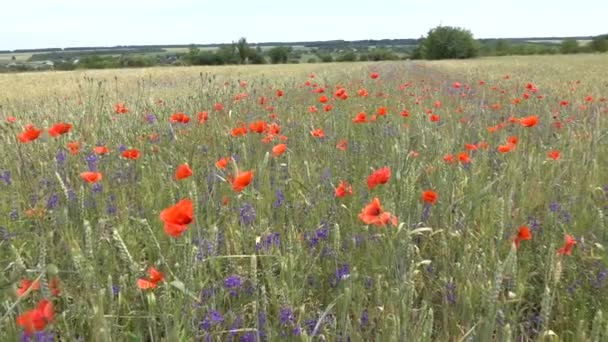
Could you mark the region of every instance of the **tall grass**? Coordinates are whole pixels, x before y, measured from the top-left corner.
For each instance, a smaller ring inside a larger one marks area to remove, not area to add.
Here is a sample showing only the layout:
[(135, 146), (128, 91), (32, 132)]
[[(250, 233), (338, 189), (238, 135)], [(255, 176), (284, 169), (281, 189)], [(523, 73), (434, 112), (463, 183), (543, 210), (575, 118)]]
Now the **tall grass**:
[[(8, 341), (24, 335), (15, 318), (30, 309), (42, 298), (51, 298), (57, 315), (42, 333), (63, 340), (137, 341), (224, 340), (432, 341), (607, 340), (608, 326), (604, 317), (608, 302), (605, 211), (608, 201), (606, 123), (608, 90), (604, 79), (588, 70), (606, 68), (605, 56), (482, 59), (473, 62), (403, 63), (207, 68), (178, 68), (15, 75), (0, 75), (1, 95), (0, 203), (2, 303), (0, 329)], [(233, 138), (229, 132), (240, 123), (258, 120), (279, 122), (289, 150), (278, 158), (269, 153), (278, 140), (266, 145), (258, 133)], [(165, 234), (159, 213), (183, 198), (193, 199), (195, 220), (179, 239)], [(398, 217), (399, 225), (380, 228), (363, 224), (357, 214), (376, 196), (386, 210)], [(27, 122), (45, 128), (62, 121), (75, 125), (69, 134), (56, 138), (45, 135), (25, 145), (15, 138)], [(254, 170), (254, 182), (241, 193), (235, 193), (226, 179), (237, 170)], [(152, 265), (165, 274), (165, 281), (153, 290), (139, 290), (136, 283)], [(513, 117), (539, 115), (539, 125), (528, 128), (512, 123), (492, 133), (487, 129)], [(373, 170), (386, 166), (392, 168), (389, 182), (370, 190), (365, 182)], [(78, 175), (93, 164), (105, 176), (99, 185), (86, 184)], [(351, 121), (362, 110), (370, 116), (382, 105), (389, 113), (363, 125)], [(520, 226), (530, 226), (533, 237), (516, 248), (512, 242)], [(21, 279), (39, 280), (41, 289), (15, 295)], [(353, 184), (353, 195), (336, 199), (334, 189), (342, 179)], [(195, 173), (186, 180), (174, 180), (175, 168), (186, 161)], [(578, 240), (571, 255), (557, 255), (567, 233)], [(511, 135), (520, 138), (515, 150), (503, 154), (495, 150)], [(457, 162), (465, 144), (477, 144), (469, 165)], [(135, 147), (143, 153), (138, 161), (121, 158), (120, 149)], [(175, 111), (192, 115), (188, 125), (168, 122)], [(433, 190), (440, 196), (435, 206), (421, 201), (424, 190)], [(111, 154), (92, 158), (91, 148), (102, 144), (111, 149)], [(539, 92), (515, 105), (531, 81)], [(226, 155), (235, 158), (225, 171), (216, 168), (215, 162)], [(347, 88), (348, 100), (332, 98), (338, 84)], [(334, 109), (325, 113), (317, 98), (327, 95)], [(65, 145), (80, 140), (81, 152), (72, 155)], [(199, 125), (195, 113), (209, 110), (209, 121)], [(130, 113), (114, 114), (114, 103), (123, 102)], [(326, 138), (311, 137), (310, 130), (323, 127)], [(546, 157), (553, 148), (562, 152), (559, 161)], [(345, 153), (335, 147), (341, 138), (349, 141)], [(427, 109), (440, 116), (440, 122), (430, 122)], [(312, 93), (314, 83), (326, 88), (324, 94)], [(452, 165), (442, 159), (447, 153), (457, 157)], [(59, 280), (59, 294), (53, 293), (52, 279)], [(359, 88), (368, 89), (369, 97), (358, 97)], [(3, 122), (7, 116), (16, 116), (17, 123)], [(238, 93), (248, 93), (248, 97), (235, 102)], [(213, 110), (216, 102), (225, 105), (222, 111)], [(377, 80), (369, 78), (372, 71), (380, 74)], [(320, 112), (309, 113), (311, 104)], [(406, 108), (410, 117), (399, 115)], [(563, 122), (560, 130), (552, 122)]]

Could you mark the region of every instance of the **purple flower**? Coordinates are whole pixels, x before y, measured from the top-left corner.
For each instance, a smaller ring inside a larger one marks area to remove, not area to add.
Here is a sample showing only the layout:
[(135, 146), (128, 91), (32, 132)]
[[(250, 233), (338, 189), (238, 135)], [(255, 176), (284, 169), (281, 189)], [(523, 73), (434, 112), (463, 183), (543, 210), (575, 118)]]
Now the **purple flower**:
[(7, 186), (12, 184), (11, 177), (11, 172), (7, 170), (1, 173), (0, 178), (1, 179), (4, 181)]
[(456, 287), (455, 282), (451, 281), (447, 283), (446, 288), (446, 300), (448, 304), (453, 305), (456, 303)]
[(95, 193), (99, 193), (103, 191), (103, 187), (101, 183), (95, 183), (92, 187), (92, 191)]
[(93, 153), (86, 157), (86, 161), (88, 166), (89, 171), (97, 171), (97, 164), (99, 160), (99, 157), (95, 154)]
[(245, 203), (239, 210), (239, 222), (243, 225), (252, 225), (256, 218), (256, 212), (252, 205), (248, 203)]
[(195, 257), (197, 261), (201, 261), (205, 259), (210, 256), (214, 255), (215, 248), (214, 243), (210, 241), (205, 239), (200, 239), (202, 240), (194, 241), (194, 244), (198, 245), (197, 246), (197, 248), (198, 252)]
[(276, 192), (276, 199), (274, 203), (273, 204), (273, 208), (278, 208), (283, 205), (285, 201), (285, 197), (284, 194), (281, 189), (277, 189)]
[(200, 327), (204, 330), (208, 331), (214, 326), (220, 325), (224, 323), (224, 319), (222, 315), (218, 311), (214, 310), (210, 310), (212, 311), (209, 311), (200, 325)]
[(156, 120), (156, 116), (154, 114), (150, 113), (151, 114), (147, 114), (145, 118), (148, 123), (153, 124)]
[(367, 309), (364, 309), (362, 313), (360, 319), (360, 326), (361, 328), (365, 328), (369, 323), (369, 317)]
[(431, 209), (432, 205), (428, 203), (425, 203), (424, 205), (422, 214), (421, 219), (422, 222), (426, 222), (430, 214)]
[(236, 296), (237, 294), (237, 290), (241, 287), (242, 283), (240, 276), (239, 276), (235, 274), (231, 275), (224, 280), (224, 286), (228, 289), (230, 290), (230, 295), (232, 296)]
[(48, 210), (52, 210), (56, 208), (58, 204), (59, 200), (59, 196), (58, 194), (54, 194), (47, 200), (46, 209)]
[(280, 247), (280, 234), (278, 233), (270, 233), (264, 238), (262, 238), (260, 242), (256, 243), (256, 248), (257, 250), (264, 249), (267, 251), (274, 245), (278, 247), (279, 245)]
[(332, 287), (336, 287), (341, 280), (343, 280), (347, 279), (350, 275), (350, 268), (348, 264), (342, 264), (334, 273), (331, 279), (330, 280), (330, 284)]
[(118, 296), (119, 292), (120, 289), (118, 285), (113, 284), (112, 287), (112, 292), (114, 296)]
[(24, 332), (22, 333), (20, 341), (23, 342), (53, 342), (54, 340), (54, 334), (51, 332), (41, 331), (37, 331), (39, 332), (36, 332), (32, 335)]
[(551, 202), (549, 206), (549, 210), (554, 213), (559, 211), (561, 208), (560, 204), (556, 202)]
[(295, 319), (294, 314), (292, 309), (288, 307), (284, 307), (280, 309), (279, 317), (281, 325), (286, 325), (291, 324), (293, 323)]

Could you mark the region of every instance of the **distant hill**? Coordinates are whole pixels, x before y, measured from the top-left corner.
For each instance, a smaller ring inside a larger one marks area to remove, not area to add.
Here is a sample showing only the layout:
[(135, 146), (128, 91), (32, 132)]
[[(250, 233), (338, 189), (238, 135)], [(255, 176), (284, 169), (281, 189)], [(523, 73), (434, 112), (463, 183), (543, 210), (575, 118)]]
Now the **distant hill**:
[[(417, 45), (419, 39), (408, 38), (406, 39), (388, 39), (372, 40), (374, 39), (348, 41), (344, 40), (316, 41), (280, 42), (272, 42), (250, 43), (251, 47), (280, 46), (330, 47), (346, 47), (353, 48), (369, 46), (400, 46)], [(178, 44), (156, 45), (132, 45), (102, 46), (55, 48), (25, 49), (7, 50), (0, 50), (0, 54), (19, 53), (44, 53), (68, 51), (101, 51), (106, 50), (110, 51), (121, 50), (155, 50), (169, 48), (188, 48), (192, 47), (207, 48), (216, 48), (232, 44), (229, 43), (193, 44)], [(521, 43), (535, 41), (543, 42), (552, 41), (558, 42), (565, 39), (590, 40), (595, 36), (578, 36), (576, 37), (539, 37), (517, 38), (484, 38), (478, 40), (484, 43), (489, 43), (499, 40), (505, 40), (516, 43), (521, 41)]]

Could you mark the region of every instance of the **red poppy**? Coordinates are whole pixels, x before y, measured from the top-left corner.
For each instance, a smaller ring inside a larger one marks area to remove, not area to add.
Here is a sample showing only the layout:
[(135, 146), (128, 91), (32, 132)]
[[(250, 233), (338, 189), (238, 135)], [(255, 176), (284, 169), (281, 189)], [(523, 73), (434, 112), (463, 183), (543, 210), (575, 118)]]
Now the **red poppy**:
[(348, 146), (348, 141), (345, 139), (340, 139), (336, 145), (336, 148), (342, 150), (342, 151), (346, 151)]
[(287, 147), (287, 145), (285, 144), (278, 144), (272, 148), (272, 153), (275, 157), (279, 157), (281, 155), (286, 151)]
[(340, 181), (339, 185), (335, 189), (335, 196), (339, 198), (341, 198), (347, 195), (352, 195), (353, 192), (352, 187), (350, 184), (343, 181)]
[(367, 120), (366, 114), (364, 112), (360, 112), (360, 114), (359, 112), (353, 120), (352, 118), (352, 122), (355, 123), (365, 123)]
[(25, 143), (30, 142), (35, 140), (39, 137), (43, 130), (41, 129), (36, 129), (33, 125), (29, 124), (25, 126), (25, 130), (22, 133), (18, 134), (18, 140), (23, 143)]
[(48, 299), (44, 299), (39, 302), (36, 308), (28, 311), (21, 315), (17, 317), (16, 322), (19, 326), (23, 327), (27, 335), (29, 335), (35, 332), (44, 330), (47, 324), (52, 322), (54, 319), (54, 310), (53, 305)]
[(560, 159), (561, 155), (560, 151), (556, 150), (552, 150), (548, 152), (547, 156), (552, 159), (555, 160), (556, 160)]
[(9, 123), (15, 123), (17, 120), (17, 118), (13, 116), (10, 116), (6, 117), (6, 122)]
[(54, 125), (53, 125), (48, 131), (51, 136), (54, 137), (68, 133), (71, 129), (72, 128), (72, 124), (66, 123), (58, 123)]
[(197, 113), (198, 122), (201, 124), (205, 123), (208, 119), (208, 112), (206, 111), (202, 111)]
[(238, 127), (234, 128), (231, 133), (232, 136), (234, 137), (243, 136), (247, 135), (247, 127), (243, 124)]
[(363, 208), (361, 212), (358, 216), (361, 221), (368, 225), (372, 224), (380, 227), (385, 226), (390, 223), (394, 226), (398, 225), (397, 224), (397, 217), (393, 216), (390, 212), (384, 212), (381, 206), (381, 204), (378, 198), (374, 198), (368, 205)]
[(318, 112), (318, 108), (317, 110), (316, 106), (312, 105), (310, 106), (309, 107), (309, 112), (312, 113), (316, 113)]
[(564, 245), (562, 248), (558, 249), (558, 254), (563, 255), (571, 255), (573, 246), (577, 243), (575, 238), (572, 235), (566, 234), (564, 240)]
[(267, 130), (267, 124), (265, 121), (261, 120), (260, 121), (252, 122), (249, 127), (250, 132), (263, 133)]
[(193, 171), (192, 170), (187, 163), (182, 163), (184, 164), (179, 165), (176, 170), (175, 177), (178, 181), (179, 180), (185, 179), (193, 175)]
[(282, 97), (284, 94), (283, 90), (279, 89), (276, 91), (276, 96), (278, 97)]
[(327, 103), (328, 101), (328, 97), (324, 95), (323, 94), (320, 98), (319, 96), (319, 102), (322, 103)]
[(478, 146), (474, 144), (466, 144), (464, 145), (465, 149), (473, 151), (478, 149)]
[(429, 190), (427, 190), (422, 193), (422, 198), (423, 202), (428, 203), (432, 205), (434, 205), (438, 199), (438, 195), (435, 191)]
[(364, 88), (362, 88), (358, 90), (358, 95), (361, 97), (367, 97), (369, 95), (368, 91)]
[(411, 112), (406, 109), (405, 109), (401, 111), (400, 115), (403, 117), (409, 117), (410, 113)]
[(103, 179), (102, 173), (98, 172), (93, 172), (87, 171), (89, 172), (82, 172), (80, 175), (81, 178), (85, 181), (89, 183), (95, 183)]
[(378, 185), (382, 184), (386, 184), (389, 180), (391, 175), (391, 172), (390, 167), (384, 167), (375, 171), (368, 177), (367, 182), (369, 189), (373, 189)]
[(448, 154), (443, 156), (443, 160), (447, 163), (450, 164), (454, 163), (455, 159), (454, 161), (454, 156), (452, 154)]
[(560, 102), (560, 106), (565, 107), (569, 105), (569, 101), (565, 100), (561, 100)]
[(324, 132), (322, 128), (317, 128), (319, 129), (314, 129), (314, 130), (310, 132), (312, 136), (319, 138), (324, 138), (325, 136)]
[(460, 82), (456, 81), (453, 83), (453, 88), (457, 89), (461, 88), (461, 86)]
[(20, 297), (24, 295), (27, 290), (31, 288), (32, 292), (33, 291), (39, 290), (40, 286), (40, 285), (38, 281), (33, 281), (33, 282), (27, 279), (23, 279), (22, 278), (20, 287), (17, 290), (17, 295)]
[(429, 116), (429, 120), (432, 122), (439, 122), (441, 119), (439, 115), (433, 114)]
[(516, 248), (519, 248), (521, 240), (522, 241), (527, 240), (531, 240), (532, 237), (531, 232), (529, 227), (525, 226), (521, 226), (519, 229), (517, 236), (514, 238), (513, 243), (515, 244)]
[(538, 117), (536, 116), (528, 116), (530, 117), (521, 118), (519, 121), (522, 126), (527, 127), (532, 127), (537, 125), (538, 121)]
[(388, 111), (386, 107), (382, 106), (377, 109), (377, 115), (382, 116), (386, 115)]
[(71, 154), (78, 154), (80, 151), (80, 142), (76, 141), (74, 142), (68, 142), (66, 145), (69, 150)]
[(232, 159), (231, 157), (223, 157), (225, 158), (220, 158), (215, 164), (216, 167), (220, 169), (225, 169), (228, 164)]
[(190, 117), (183, 113), (179, 112), (180, 113), (175, 113), (171, 116), (170, 121), (170, 122), (175, 123), (181, 123), (185, 124), (189, 122), (190, 121)]
[(224, 105), (221, 103), (217, 103), (214, 105), (214, 109), (217, 111), (222, 111), (224, 109)]
[(458, 154), (458, 158), (461, 163), (466, 164), (470, 163), (471, 161), (469, 154), (466, 152), (462, 152)]
[(137, 287), (143, 290), (151, 289), (155, 289), (160, 282), (164, 280), (164, 275), (154, 267), (151, 267), (148, 271), (148, 279), (140, 278), (137, 281)]
[(373, 79), (378, 79), (379, 77), (379, 73), (377, 72), (373, 72), (370, 74), (370, 78)]
[(251, 171), (247, 171), (243, 172), (239, 172), (237, 176), (231, 181), (233, 190), (237, 192), (241, 192), (243, 190), (249, 185), (253, 178), (253, 172)]
[(94, 153), (98, 154), (99, 155), (103, 155), (108, 153), (111, 151), (105, 146), (97, 146), (93, 148)]
[(124, 114), (128, 112), (129, 111), (128, 108), (125, 107), (123, 103), (117, 103), (114, 108), (115, 108), (115, 113), (120, 114)]
[(172, 237), (176, 238), (182, 235), (183, 232), (187, 229), (187, 225), (193, 221), (193, 205), (191, 199), (183, 199), (176, 204), (163, 210), (160, 214), (160, 218), (164, 223), (164, 229), (166, 233)]
[(497, 149), (499, 153), (506, 153), (512, 151), (515, 147), (517, 145), (510, 143), (509, 143), (505, 145), (499, 145)]
[(129, 149), (122, 152), (122, 156), (127, 159), (135, 160), (139, 158), (141, 154), (138, 149)]

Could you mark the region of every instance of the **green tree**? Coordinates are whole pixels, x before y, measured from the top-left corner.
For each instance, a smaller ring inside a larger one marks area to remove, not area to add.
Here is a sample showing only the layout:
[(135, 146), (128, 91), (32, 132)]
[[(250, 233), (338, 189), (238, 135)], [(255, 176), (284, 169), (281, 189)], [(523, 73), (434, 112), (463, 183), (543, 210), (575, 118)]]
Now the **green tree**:
[(350, 50), (344, 52), (336, 58), (336, 61), (339, 62), (351, 62), (356, 61), (357, 57), (356, 53), (354, 51)]
[(420, 53), (423, 58), (432, 60), (443, 59), (460, 59), (476, 57), (478, 55), (479, 47), (472, 34), (469, 30), (462, 28), (447, 26), (439, 26), (430, 30), (422, 41), (420, 48)]
[(604, 35), (606, 36), (597, 36), (593, 38), (589, 45), (593, 52), (604, 52), (608, 51), (608, 35)]
[(560, 46), (560, 51), (564, 54), (569, 54), (578, 53), (580, 49), (580, 47), (578, 41), (574, 39), (566, 39), (564, 40), (563, 40)]
[(249, 45), (247, 42), (246, 38), (242, 37), (241, 37), (236, 44), (236, 48), (240, 61), (241, 64), (246, 64), (251, 53)]
[(290, 48), (281, 46), (277, 46), (272, 48), (267, 51), (267, 55), (270, 57), (271, 63), (275, 64), (282, 63), (287, 63), (287, 62), (289, 58)]
[(511, 47), (509, 41), (508, 41), (504, 39), (498, 39), (496, 43), (495, 50), (496, 55), (499, 56), (504, 56), (509, 54), (510, 52)]

